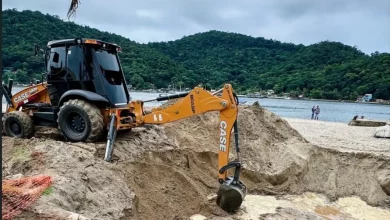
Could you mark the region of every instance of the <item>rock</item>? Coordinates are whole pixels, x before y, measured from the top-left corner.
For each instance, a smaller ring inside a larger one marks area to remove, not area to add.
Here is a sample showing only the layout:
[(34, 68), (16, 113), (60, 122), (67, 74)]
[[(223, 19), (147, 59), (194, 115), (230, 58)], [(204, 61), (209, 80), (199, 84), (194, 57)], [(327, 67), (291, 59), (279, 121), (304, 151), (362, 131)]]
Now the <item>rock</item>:
[(190, 218), (190, 220), (204, 220), (208, 218), (200, 214), (194, 214), (196, 215), (192, 215)]
[(208, 201), (216, 200), (217, 196), (217, 194), (212, 194), (208, 196), (207, 197)]
[(68, 218), (66, 219), (73, 220), (91, 220), (90, 218), (86, 218), (86, 217), (79, 215), (81, 214), (73, 213), (69, 212), (70, 215), (66, 217)]
[(23, 177), (23, 174), (22, 174), (18, 173), (20, 174), (10, 175), (5, 177), (4, 179), (19, 179)]

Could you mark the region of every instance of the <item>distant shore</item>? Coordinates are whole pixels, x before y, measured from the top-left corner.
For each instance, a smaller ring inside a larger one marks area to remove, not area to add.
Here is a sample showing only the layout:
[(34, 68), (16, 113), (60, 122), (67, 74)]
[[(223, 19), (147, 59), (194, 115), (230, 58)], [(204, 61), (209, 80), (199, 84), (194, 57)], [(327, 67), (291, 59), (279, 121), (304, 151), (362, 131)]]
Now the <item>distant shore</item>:
[[(390, 101), (389, 103), (369, 102), (358, 102), (351, 100), (339, 100), (319, 99), (301, 98), (281, 97), (272, 97), (274, 96), (262, 98), (257, 98), (247, 97), (247, 95), (237, 95), (242, 98), (253, 99), (265, 99), (284, 100), (293, 100), (312, 101), (332, 102), (357, 103), (360, 104), (367, 104), (386, 105), (390, 105)], [(140, 90), (128, 89), (129, 93), (135, 92), (140, 93), (140, 92), (144, 93), (148, 93), (167, 94), (171, 94), (188, 92), (188, 90), (182, 91), (166, 91), (146, 90)], [(17, 87), (21, 88), (26, 87), (28, 86), (16, 85), (13, 87)]]
[[(358, 102), (351, 100), (340, 100), (320, 99), (301, 98), (281, 97), (274, 96), (264, 97), (258, 97), (260, 98), (254, 97), (249, 97), (246, 95), (238, 94), (239, 98), (258, 99), (265, 99), (284, 100), (293, 100), (312, 101), (332, 102), (357, 103), (360, 104), (369, 104), (386, 105), (390, 105), (390, 101), (389, 103), (369, 102)], [(129, 89), (129, 93), (134, 92), (152, 93), (169, 94), (180, 93), (189, 92), (187, 91), (168, 91), (140, 90)]]

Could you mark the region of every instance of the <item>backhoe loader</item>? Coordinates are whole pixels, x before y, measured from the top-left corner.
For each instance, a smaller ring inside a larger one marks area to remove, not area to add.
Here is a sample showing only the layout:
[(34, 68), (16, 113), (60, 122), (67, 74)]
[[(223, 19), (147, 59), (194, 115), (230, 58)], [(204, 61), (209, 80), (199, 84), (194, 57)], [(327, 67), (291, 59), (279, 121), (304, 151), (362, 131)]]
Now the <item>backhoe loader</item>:
[[(112, 161), (115, 139), (118, 130), (129, 130), (133, 128), (150, 124), (164, 124), (212, 111), (220, 111), (218, 158), (218, 179), (220, 186), (217, 195), (217, 204), (224, 210), (229, 212), (237, 210), (241, 205), (247, 193), (247, 188), (239, 179), (241, 164), (239, 155), (237, 118), (238, 112), (238, 99), (230, 84), (225, 84), (222, 89), (212, 93), (199, 86), (186, 93), (176, 94), (143, 101), (131, 100), (118, 55), (122, 48), (116, 44), (93, 39), (78, 38), (73, 39), (56, 40), (48, 42), (47, 48), (43, 49), (36, 44), (35, 49), (35, 55), (42, 53), (45, 62), (46, 73), (42, 74), (42, 80), (35, 85), (30, 86), (15, 94), (12, 94), (12, 80), (9, 81), (8, 85), (2, 84), (2, 91), (7, 103), (6, 112), (3, 113), (3, 128), (6, 135), (21, 138), (31, 138), (34, 134), (35, 126), (52, 126), (59, 129), (67, 141), (78, 142), (94, 142), (107, 135), (107, 142), (104, 160), (108, 162)], [(153, 109), (148, 114), (144, 110), (144, 103), (152, 101), (164, 101), (173, 99), (178, 99), (176, 103), (164, 108), (158, 107)], [(236, 159), (229, 162), (229, 156), (231, 137), (234, 129)], [(227, 170), (235, 167), (234, 176), (228, 176)]]

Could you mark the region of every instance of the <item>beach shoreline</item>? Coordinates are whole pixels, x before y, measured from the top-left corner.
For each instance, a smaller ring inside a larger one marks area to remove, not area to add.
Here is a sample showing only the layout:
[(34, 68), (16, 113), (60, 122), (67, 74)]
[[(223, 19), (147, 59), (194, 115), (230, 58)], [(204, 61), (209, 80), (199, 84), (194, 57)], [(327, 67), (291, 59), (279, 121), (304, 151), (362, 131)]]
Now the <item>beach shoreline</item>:
[(377, 127), (370, 127), (350, 126), (346, 123), (322, 121), (320, 120), (300, 119), (294, 118), (282, 118), (285, 120), (307, 140), (313, 144), (320, 147), (337, 150), (343, 152), (357, 152), (370, 153), (370, 154), (390, 156), (390, 139), (380, 138), (375, 138), (373, 135)]

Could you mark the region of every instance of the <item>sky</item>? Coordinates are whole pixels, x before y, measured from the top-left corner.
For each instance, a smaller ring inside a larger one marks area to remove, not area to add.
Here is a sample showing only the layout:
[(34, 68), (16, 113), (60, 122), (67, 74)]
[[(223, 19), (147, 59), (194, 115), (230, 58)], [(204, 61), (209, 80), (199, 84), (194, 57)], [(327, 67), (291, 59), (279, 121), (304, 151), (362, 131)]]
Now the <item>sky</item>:
[[(75, 17), (70, 20), (81, 25), (87, 25), (100, 30), (118, 34), (141, 43), (156, 42), (174, 40), (197, 33), (212, 30), (217, 30), (244, 34), (256, 37), (262, 37), (291, 43), (308, 45), (326, 40), (339, 42), (356, 47), (363, 52), (369, 54), (376, 51), (383, 52), (390, 52), (390, 0), (385, 0), (81, 0)], [(67, 19), (66, 15), (70, 4), (70, 0), (2, 0), (2, 9), (15, 8), (19, 10), (38, 10), (45, 14), (57, 15), (63, 19)]]

